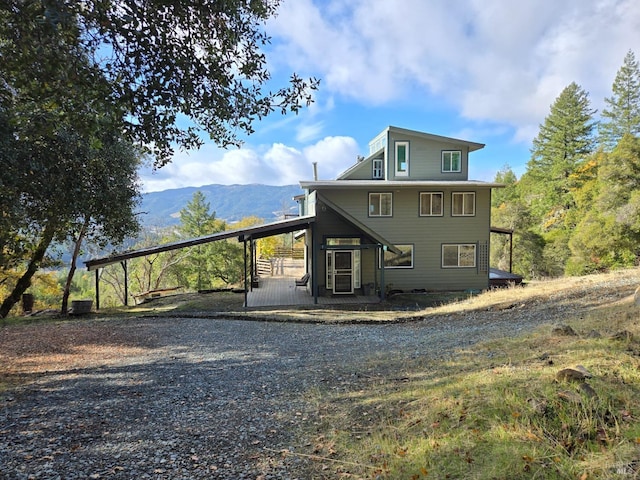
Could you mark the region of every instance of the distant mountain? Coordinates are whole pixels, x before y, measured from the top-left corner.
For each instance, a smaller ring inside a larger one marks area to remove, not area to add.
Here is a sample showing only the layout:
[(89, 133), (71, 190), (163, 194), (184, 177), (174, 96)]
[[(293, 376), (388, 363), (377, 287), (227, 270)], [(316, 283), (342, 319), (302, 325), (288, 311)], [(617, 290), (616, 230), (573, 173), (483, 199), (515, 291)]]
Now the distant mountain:
[(217, 218), (232, 223), (249, 216), (256, 216), (262, 218), (267, 222), (274, 221), (282, 217), (284, 212), (290, 214), (298, 214), (298, 204), (292, 198), (303, 193), (299, 185), (271, 186), (259, 184), (243, 185), (220, 185), (215, 184), (198, 187), (188, 187), (147, 193), (143, 195), (140, 211), (144, 213), (140, 217), (143, 225), (149, 227), (161, 227), (179, 224), (179, 212), (192, 200), (193, 194), (197, 191), (201, 191), (205, 196)]

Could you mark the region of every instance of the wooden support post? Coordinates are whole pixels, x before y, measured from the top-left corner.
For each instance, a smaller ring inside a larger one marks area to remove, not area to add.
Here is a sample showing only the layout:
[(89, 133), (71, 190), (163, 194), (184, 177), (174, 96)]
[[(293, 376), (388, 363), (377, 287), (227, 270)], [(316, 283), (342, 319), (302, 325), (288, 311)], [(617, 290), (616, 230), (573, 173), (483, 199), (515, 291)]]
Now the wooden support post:
[(100, 300), (99, 279), (99, 273), (100, 269), (98, 267), (95, 272), (95, 287), (96, 293), (95, 291), (96, 305), (96, 310), (100, 310)]
[(314, 225), (310, 225), (311, 233), (311, 252), (312, 250), (311, 260), (312, 278), (311, 276), (312, 285), (312, 289), (314, 297), (314, 304), (318, 305), (318, 296), (319, 292), (317, 268), (318, 246), (316, 242), (316, 234)]
[(247, 245), (246, 238), (243, 238), (244, 257), (244, 307), (247, 308), (248, 306), (248, 301), (247, 280)]
[(124, 306), (128, 306), (128, 278), (127, 265), (127, 261), (125, 260), (121, 262), (121, 265), (124, 271)]
[(385, 301), (385, 285), (384, 274), (385, 270), (384, 259), (384, 254), (387, 250), (387, 246), (383, 244), (382, 249), (382, 253), (380, 258), (381, 264), (381, 286), (380, 290), (381, 294), (381, 301)]
[(513, 233), (512, 231), (509, 235), (510, 239), (510, 252), (509, 269), (509, 273), (512, 273), (512, 269), (513, 251)]

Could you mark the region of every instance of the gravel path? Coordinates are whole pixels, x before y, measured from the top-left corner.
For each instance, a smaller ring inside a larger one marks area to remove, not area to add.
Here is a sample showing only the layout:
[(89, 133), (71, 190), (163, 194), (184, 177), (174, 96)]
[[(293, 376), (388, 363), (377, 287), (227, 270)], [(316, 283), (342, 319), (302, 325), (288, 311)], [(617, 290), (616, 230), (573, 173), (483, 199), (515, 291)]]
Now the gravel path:
[[(8, 370), (5, 379), (19, 379), (18, 386), (0, 394), (0, 479), (119, 479), (303, 479), (307, 460), (303, 456), (279, 454), (279, 450), (305, 451), (296, 435), (312, 422), (318, 407), (312, 401), (319, 393), (356, 389), (377, 377), (395, 374), (407, 357), (437, 361), (455, 354), (455, 350), (481, 340), (520, 333), (543, 323), (561, 321), (571, 302), (542, 309), (510, 309), (430, 318), (403, 324), (369, 325), (323, 325), (215, 319), (155, 318), (77, 321), (5, 328), (0, 330), (0, 360)], [(16, 345), (27, 346), (36, 327), (52, 342), (21, 352)], [(613, 294), (615, 299), (632, 291), (631, 284)], [(80, 337), (79, 329), (94, 332), (95, 337)]]

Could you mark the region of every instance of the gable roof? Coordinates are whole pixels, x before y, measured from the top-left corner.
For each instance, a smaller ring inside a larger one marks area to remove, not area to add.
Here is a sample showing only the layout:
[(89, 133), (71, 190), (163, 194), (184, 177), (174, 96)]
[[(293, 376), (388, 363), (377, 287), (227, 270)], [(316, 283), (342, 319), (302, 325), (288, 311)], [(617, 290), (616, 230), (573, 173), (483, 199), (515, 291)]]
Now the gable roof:
[(484, 148), (485, 144), (464, 140), (456, 138), (437, 135), (403, 128), (393, 126), (389, 126), (385, 131), (399, 133), (409, 136), (412, 136), (422, 138), (428, 140), (467, 146), (471, 152)]
[(354, 217), (343, 209), (338, 206), (319, 193), (316, 193), (316, 199), (324, 204), (332, 210), (346, 221), (379, 244), (387, 247), (387, 249), (399, 255), (402, 253), (395, 245), (387, 240), (379, 234)]

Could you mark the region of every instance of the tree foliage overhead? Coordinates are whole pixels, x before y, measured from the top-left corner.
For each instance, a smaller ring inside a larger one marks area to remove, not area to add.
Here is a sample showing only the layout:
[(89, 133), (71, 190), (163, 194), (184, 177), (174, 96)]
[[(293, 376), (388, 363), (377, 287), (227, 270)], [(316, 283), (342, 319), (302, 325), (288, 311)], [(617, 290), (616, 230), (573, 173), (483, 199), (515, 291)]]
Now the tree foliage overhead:
[[(94, 75), (105, 76), (106, 86), (103, 97), (112, 106), (111, 111), (125, 119), (125, 131), (154, 155), (157, 167), (169, 162), (175, 145), (185, 148), (198, 147), (203, 141), (199, 134), (204, 129), (219, 146), (239, 145), (242, 133), (252, 133), (253, 122), (276, 110), (294, 112), (312, 100), (312, 92), (319, 83), (314, 79), (304, 80), (293, 73), (287, 86), (267, 91), (270, 80), (263, 48), (270, 40), (262, 28), (265, 21), (276, 13), (279, 0), (187, 0), (172, 2), (161, 0), (89, 0), (81, 2), (74, 0), (7, 0), (0, 9), (0, 20), (4, 23), (2, 61), (7, 63), (7, 70), (20, 73), (12, 80), (27, 83), (32, 79), (25, 65), (38, 65), (38, 48), (32, 48), (45, 38), (63, 50), (75, 49), (86, 53), (90, 57), (81, 72), (61, 76), (56, 64), (48, 64), (53, 82), (66, 83), (82, 91), (84, 80)], [(189, 127), (180, 126), (185, 118), (192, 122)]]
[(240, 144), (241, 136), (252, 131), (253, 122), (274, 111), (296, 111), (310, 100), (318, 82), (293, 75), (286, 87), (268, 91), (271, 81), (262, 49), (269, 40), (261, 25), (276, 12), (278, 0), (187, 0), (173, 3), (162, 0), (85, 0), (7, 0), (0, 3), (0, 257), (2, 270), (24, 267), (24, 272), (0, 308), (0, 316), (5, 316), (20, 297), (43, 262), (50, 244), (71, 237), (77, 240), (89, 236), (96, 239), (118, 241), (136, 228), (132, 210), (137, 190), (134, 163), (118, 164), (118, 158), (130, 162), (133, 141), (153, 156), (156, 167), (169, 162), (174, 148), (199, 147), (203, 129), (220, 145)]

